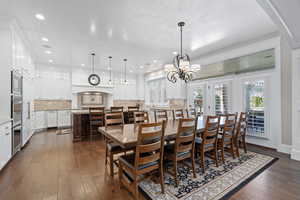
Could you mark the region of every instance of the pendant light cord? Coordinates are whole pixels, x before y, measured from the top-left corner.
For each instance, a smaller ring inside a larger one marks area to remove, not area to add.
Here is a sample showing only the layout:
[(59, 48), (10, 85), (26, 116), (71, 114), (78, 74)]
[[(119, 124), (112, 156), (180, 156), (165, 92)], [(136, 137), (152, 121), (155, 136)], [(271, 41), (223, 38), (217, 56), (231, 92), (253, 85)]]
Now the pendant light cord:
[(127, 64), (127, 59), (124, 59), (125, 73), (125, 81), (123, 82), (127, 82), (126, 71), (127, 71), (127, 67), (126, 62)]
[(92, 57), (92, 72), (94, 75), (94, 71), (95, 59), (94, 61), (95, 57), (95, 53), (91, 53)]
[(112, 78), (112, 72), (111, 61), (112, 57), (110, 55), (109, 57), (109, 61), (110, 75), (110, 82)]
[(183, 32), (182, 27), (181, 25), (180, 28), (181, 37), (180, 42), (181, 50), (180, 55), (182, 59), (182, 30)]

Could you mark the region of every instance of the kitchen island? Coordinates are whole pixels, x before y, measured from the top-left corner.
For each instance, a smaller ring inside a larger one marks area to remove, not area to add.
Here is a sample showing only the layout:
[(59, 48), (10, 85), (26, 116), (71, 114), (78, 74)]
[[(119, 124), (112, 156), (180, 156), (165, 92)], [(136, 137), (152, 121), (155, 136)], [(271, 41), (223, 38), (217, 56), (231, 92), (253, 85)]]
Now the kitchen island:
[[(90, 137), (90, 127), (89, 114), (89, 110), (85, 109), (83, 110), (73, 110), (72, 113), (72, 126), (73, 138), (73, 142), (83, 141), (84, 140)], [(123, 112), (124, 116), (124, 123), (128, 124), (129, 122), (129, 116), (128, 111), (125, 111)], [(110, 112), (110, 110), (105, 110), (105, 112)]]
[(89, 137), (90, 133), (89, 113), (89, 111), (87, 110), (75, 110), (73, 111), (72, 112), (72, 121), (73, 127), (72, 125), (73, 138), (73, 142), (76, 142), (84, 140), (84, 139)]

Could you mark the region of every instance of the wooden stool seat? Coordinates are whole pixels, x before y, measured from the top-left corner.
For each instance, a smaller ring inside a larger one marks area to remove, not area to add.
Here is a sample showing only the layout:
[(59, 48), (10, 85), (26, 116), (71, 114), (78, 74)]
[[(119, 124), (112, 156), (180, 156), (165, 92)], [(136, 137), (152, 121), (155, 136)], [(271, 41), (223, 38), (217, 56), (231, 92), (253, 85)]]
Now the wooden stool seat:
[(98, 131), (98, 128), (104, 125), (104, 107), (96, 107), (92, 108), (89, 108), (89, 113), (90, 131), (90, 138), (91, 140), (93, 136), (100, 135)]

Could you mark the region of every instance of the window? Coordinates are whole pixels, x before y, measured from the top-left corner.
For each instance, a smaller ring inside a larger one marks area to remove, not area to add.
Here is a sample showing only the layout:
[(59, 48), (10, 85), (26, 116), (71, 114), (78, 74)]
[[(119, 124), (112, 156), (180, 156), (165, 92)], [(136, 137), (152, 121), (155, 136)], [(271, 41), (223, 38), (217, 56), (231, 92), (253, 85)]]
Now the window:
[(248, 114), (248, 121), (247, 134), (249, 135), (263, 137), (265, 136), (265, 81), (263, 80), (258, 80), (254, 81), (248, 81), (244, 82), (244, 90), (245, 106), (245, 110)]
[(229, 83), (216, 83), (218, 84), (214, 84), (214, 92), (213, 96), (214, 100), (214, 104), (215, 114), (223, 114), (230, 113), (232, 104), (231, 103), (231, 99), (229, 93)]
[(157, 79), (149, 81), (148, 82), (149, 98), (149, 102), (150, 104), (154, 104), (158, 105), (167, 104), (166, 88), (165, 79), (163, 78), (161, 79)]

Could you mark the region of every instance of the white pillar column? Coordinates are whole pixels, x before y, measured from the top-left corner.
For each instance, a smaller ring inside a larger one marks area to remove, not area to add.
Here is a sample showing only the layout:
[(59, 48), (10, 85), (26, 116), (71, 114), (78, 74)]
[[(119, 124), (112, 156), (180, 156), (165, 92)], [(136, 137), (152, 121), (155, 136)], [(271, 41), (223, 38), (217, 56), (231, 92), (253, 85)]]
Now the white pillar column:
[(292, 139), (292, 145), (291, 158), (300, 161), (300, 94), (299, 96), (300, 90), (300, 49), (298, 49), (293, 51), (293, 78), (292, 89), (293, 87), (292, 108), (293, 115), (292, 118), (292, 134), (293, 132)]

